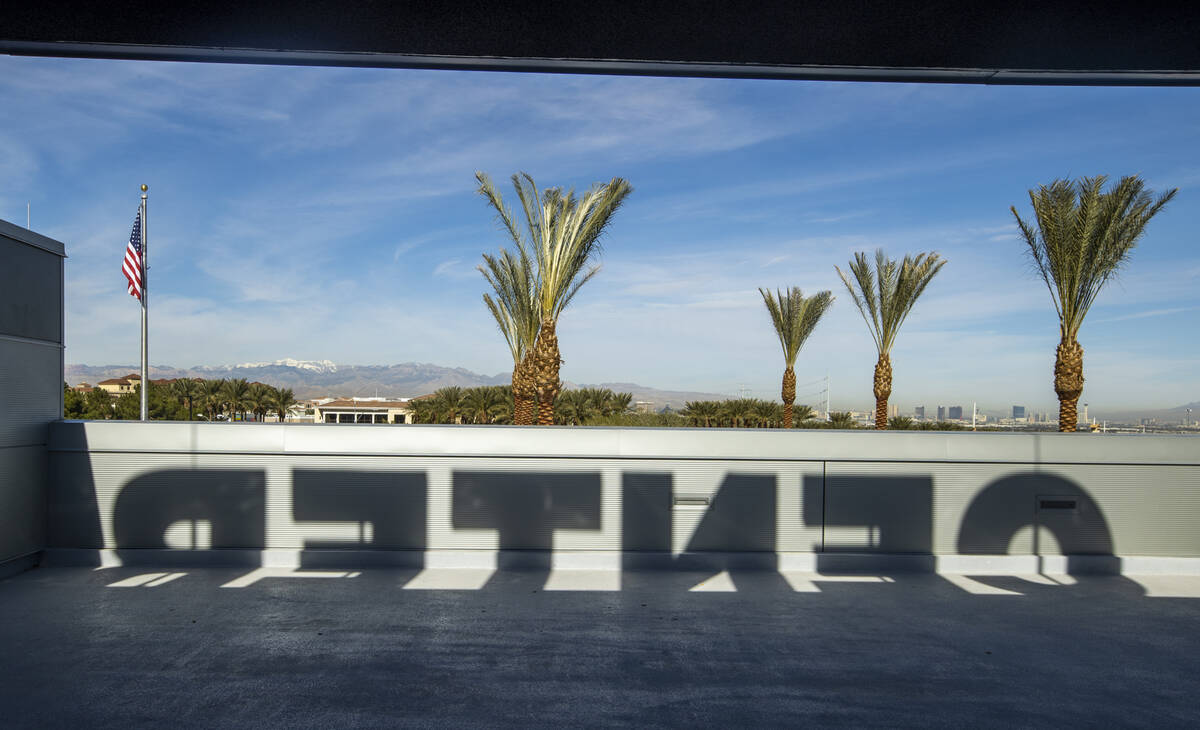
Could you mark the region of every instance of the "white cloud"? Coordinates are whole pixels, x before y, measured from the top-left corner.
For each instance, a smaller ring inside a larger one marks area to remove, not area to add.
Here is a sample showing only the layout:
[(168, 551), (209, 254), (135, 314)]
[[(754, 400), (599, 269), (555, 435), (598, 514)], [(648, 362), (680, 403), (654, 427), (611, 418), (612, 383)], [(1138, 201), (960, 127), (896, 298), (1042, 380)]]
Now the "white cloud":
[(1099, 319), (1098, 322), (1116, 322), (1147, 318), (1152, 317), (1166, 316), (1184, 312), (1195, 311), (1198, 307), (1173, 307), (1175, 308), (1155, 309), (1136, 312), (1114, 317)]

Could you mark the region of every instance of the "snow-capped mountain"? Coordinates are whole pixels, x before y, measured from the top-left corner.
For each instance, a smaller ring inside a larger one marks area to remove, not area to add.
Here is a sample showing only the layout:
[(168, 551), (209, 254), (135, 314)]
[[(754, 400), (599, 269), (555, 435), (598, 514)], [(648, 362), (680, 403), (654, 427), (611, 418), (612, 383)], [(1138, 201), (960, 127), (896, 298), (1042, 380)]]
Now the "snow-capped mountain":
[(338, 371), (338, 366), (330, 360), (310, 361), (285, 358), (271, 362), (244, 363), (233, 366), (229, 369), (246, 369), (279, 366), (299, 369), (319, 373), (330, 373)]

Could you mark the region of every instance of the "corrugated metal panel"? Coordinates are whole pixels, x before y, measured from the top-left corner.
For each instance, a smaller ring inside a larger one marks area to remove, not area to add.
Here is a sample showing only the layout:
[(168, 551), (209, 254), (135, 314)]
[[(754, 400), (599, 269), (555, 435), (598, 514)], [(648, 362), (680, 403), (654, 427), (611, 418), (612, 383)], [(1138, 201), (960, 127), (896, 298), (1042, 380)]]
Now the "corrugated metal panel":
[(61, 417), (62, 369), (61, 333), (62, 303), (61, 274), (61, 244), (5, 223), (0, 226), (0, 354), (0, 561), (42, 549), (45, 543), (48, 423)]
[[(984, 520), (975, 519), (979, 511), (970, 512), (973, 501), (990, 485), (1026, 470), (1020, 464), (916, 463), (905, 464), (861, 462), (828, 464), (827, 473), (826, 541), (830, 550), (934, 554), (1030, 554), (1033, 545), (1029, 535), (1004, 531), (1009, 523), (1031, 524), (1034, 503), (1008, 494), (1004, 499), (989, 499)], [(1003, 542), (1003, 548), (994, 552), (990, 547)]]
[(1200, 468), (1185, 469), (1162, 466), (1073, 466), (1068, 468), (1050, 468), (1046, 470), (1078, 482), (1093, 498), (1110, 533), (1113, 552), (1119, 555), (1172, 556), (1200, 556)]
[(61, 417), (60, 404), (62, 385), (60, 366), (60, 352), (57, 348), (39, 344), (0, 339), (0, 448), (47, 443), (47, 424)]
[[(423, 434), (424, 445), (447, 454), (288, 454), (289, 433), (302, 432), (308, 449), (326, 434), (335, 446), (345, 444), (342, 428), (198, 425), (156, 433), (157, 424), (56, 424), (55, 444), (120, 446), (120, 434), (132, 435), (126, 449), (145, 443), (175, 451), (59, 451), (52, 454), (51, 544), (57, 547), (228, 547), (387, 549), (530, 549), (686, 552), (811, 551), (989, 555), (1028, 554), (1200, 556), (1200, 467), (1185, 465), (1193, 441), (1172, 439), (1174, 465), (1109, 465), (918, 461), (819, 461), (607, 456), (534, 458), (523, 454), (490, 456), (452, 455), (456, 446), (497, 449), (502, 445), (483, 429), (355, 428), (350, 433), (374, 433), (379, 443), (402, 443), (406, 433)], [(191, 450), (198, 442), (244, 449), (252, 441), (264, 454)], [(607, 444), (622, 452), (627, 431), (616, 429)], [(555, 430), (562, 449), (570, 442), (571, 431)], [(1076, 437), (1089, 450), (1104, 437)], [(701, 438), (692, 447), (701, 455), (709, 442)], [(652, 442), (659, 432), (633, 432)], [(859, 434), (839, 434), (840, 439), (853, 442)]]
[(5, 263), (0, 268), (0, 330), (0, 334), (41, 340), (53, 343), (62, 343), (61, 322), (62, 283), (61, 278), (62, 260), (60, 256), (24, 243), (0, 236), (0, 257)]
[[(179, 520), (208, 521), (207, 534), (251, 534), (242, 508), (255, 502), (250, 486), (240, 501), (229, 496), (228, 504), (201, 506), (189, 494), (223, 494), (219, 488), (230, 481), (263, 485), (264, 548), (366, 548), (619, 550), (648, 548), (643, 544), (624, 545), (623, 523), (623, 494), (627, 484), (644, 484), (648, 474), (666, 495), (704, 496), (713, 502), (708, 508), (674, 507), (666, 516), (643, 526), (676, 551), (811, 550), (820, 542), (820, 526), (804, 522), (802, 490), (806, 487), (819, 496), (820, 464), (773, 463), (544, 459), (485, 459), (434, 457), (342, 457), (187, 454), (56, 453), (52, 494), (52, 546), (89, 548), (98, 534), (104, 547), (163, 547), (150, 532), (121, 533), (120, 524), (141, 523), (163, 531)], [(423, 531), (418, 534), (413, 515), (419, 513)]]
[[(51, 453), (49, 460), (47, 494), (47, 528), (46, 545), (50, 547), (97, 549), (107, 547), (101, 525), (101, 513), (98, 500), (100, 494), (113, 494), (119, 487), (118, 483), (108, 484), (102, 478), (99, 482), (93, 478), (92, 461), (99, 456), (81, 452), (67, 453)], [(110, 475), (110, 479), (125, 479), (127, 470), (123, 469), (119, 474)], [(110, 515), (112, 507), (111, 500), (107, 505)]]
[(46, 453), (44, 447), (38, 446), (0, 449), (0, 562), (41, 549), (45, 543), (45, 528), (46, 520), (44, 498), (46, 475)]
[[(858, 551), (985, 554), (1200, 556), (1200, 469), (1168, 466), (1091, 466), (1087, 465), (1025, 466), (978, 464), (857, 464), (829, 464), (827, 477), (826, 538), (829, 547)], [(1074, 504), (1072, 509), (1040, 508), (1045, 500)]]

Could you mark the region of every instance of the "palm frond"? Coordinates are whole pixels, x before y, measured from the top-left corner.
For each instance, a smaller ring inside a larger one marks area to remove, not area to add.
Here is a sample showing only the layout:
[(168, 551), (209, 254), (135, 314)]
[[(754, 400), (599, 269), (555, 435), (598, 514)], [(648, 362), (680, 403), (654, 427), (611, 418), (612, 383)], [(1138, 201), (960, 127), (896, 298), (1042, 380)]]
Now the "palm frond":
[(516, 253), (504, 248), (498, 256), (483, 254), (484, 265), (477, 267), (494, 290), (495, 298), (485, 292), (483, 299), (509, 346), (515, 363), (521, 361), (536, 339), (539, 326), (539, 315), (536, 309), (536, 283), (529, 257), (523, 248)]
[(785, 292), (777, 290), (773, 293), (769, 290), (759, 288), (784, 352), (785, 360), (788, 367), (794, 366), (798, 353), (815, 328), (820, 319), (828, 309), (834, 300), (832, 292), (824, 291), (806, 298), (799, 287), (791, 287)]
[(936, 253), (923, 253), (905, 256), (901, 262), (889, 259), (880, 248), (876, 253), (873, 269), (864, 252), (858, 252), (849, 265), (854, 277), (852, 281), (840, 268), (835, 267), (867, 324), (881, 356), (889, 354), (898, 332), (918, 298), (946, 262)]
[(1016, 219), (1031, 259), (1050, 291), (1060, 322), (1063, 339), (1074, 340), (1087, 313), (1105, 284), (1123, 267), (1150, 220), (1176, 195), (1178, 189), (1172, 189), (1155, 198), (1138, 176), (1124, 176), (1108, 192), (1103, 191), (1107, 176), (1082, 177), (1075, 182), (1059, 179), (1029, 191), (1036, 227), (1022, 218), (1014, 206), (1010, 209)]

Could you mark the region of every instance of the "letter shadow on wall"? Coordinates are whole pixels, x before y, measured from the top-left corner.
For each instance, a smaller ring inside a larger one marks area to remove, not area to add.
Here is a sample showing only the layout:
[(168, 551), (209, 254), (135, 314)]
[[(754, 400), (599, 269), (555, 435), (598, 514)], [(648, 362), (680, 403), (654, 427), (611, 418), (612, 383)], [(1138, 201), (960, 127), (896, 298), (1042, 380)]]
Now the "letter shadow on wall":
[(49, 457), (47, 503), (47, 547), (69, 549), (76, 553), (70, 560), (82, 565), (97, 566), (101, 564), (99, 551), (105, 547), (95, 482), (83, 424), (76, 422), (59, 423), (51, 427), (71, 434), (70, 439), (78, 441), (80, 451), (51, 453)]
[(363, 554), (354, 557), (356, 561), (378, 557), (388, 564), (421, 569), (425, 563), (427, 504), (427, 480), (425, 472), (410, 472), (297, 469), (293, 471), (293, 519), (297, 522), (322, 523), (340, 523), (349, 531), (356, 532), (355, 537), (327, 540), (305, 540), (300, 559), (301, 568), (345, 567), (345, 556), (338, 553), (350, 550), (395, 551), (389, 554)]
[[(124, 550), (149, 549), (180, 549), (180, 559), (190, 550), (201, 551), (209, 549), (263, 549), (265, 545), (265, 472), (261, 470), (191, 469), (169, 469), (151, 472), (135, 478), (122, 488), (115, 503), (113, 521), (114, 537), (117, 549), (123, 560), (136, 559), (136, 553), (120, 553)], [(168, 544), (168, 530), (175, 535), (175, 544)]]
[[(1112, 534), (1102, 509), (1084, 488), (1072, 481), (1057, 475), (1041, 473), (1020, 473), (1003, 477), (985, 487), (972, 500), (962, 520), (957, 540), (957, 553), (974, 555), (1007, 555), (1017, 532), (1027, 527), (1033, 528), (1031, 551), (1034, 555), (1055, 554), (1039, 543), (1039, 526), (1052, 534), (1061, 554), (1065, 556), (1067, 574), (1120, 574), (1121, 560), (1115, 556)], [(980, 577), (976, 579), (991, 583), (1004, 582), (1003, 578)], [(1029, 583), (1020, 580), (1027, 590)]]
[[(818, 572), (834, 574), (861, 571), (866, 564), (872, 572), (891, 569), (932, 572), (937, 568), (933, 555), (933, 489), (931, 476), (861, 474), (827, 474), (823, 477), (804, 478), (802, 513), (805, 524), (822, 524), (822, 543), (815, 546)], [(852, 555), (876, 554), (897, 556), (894, 566), (874, 560), (863, 562)], [(848, 537), (838, 531), (854, 533)]]
[(494, 575), (484, 588), (495, 587), (498, 581), (523, 583), (540, 590), (550, 575), (554, 530), (601, 530), (601, 478), (599, 472), (479, 472), (457, 471), (453, 473), (452, 522), (453, 529), (488, 529), (498, 531), (500, 553), (497, 566), (501, 571), (515, 570), (520, 572)]
[[(778, 573), (776, 529), (777, 509), (777, 481), (774, 475), (729, 473), (724, 479), (707, 506), (676, 505), (672, 473), (625, 472), (622, 477), (622, 546), (623, 578), (629, 571), (644, 568), (663, 568), (674, 571), (726, 572), (739, 590), (751, 585), (758, 589), (786, 589), (786, 584)], [(681, 554), (672, 555), (672, 537), (675, 517), (681, 510), (704, 508), (704, 514)]]

